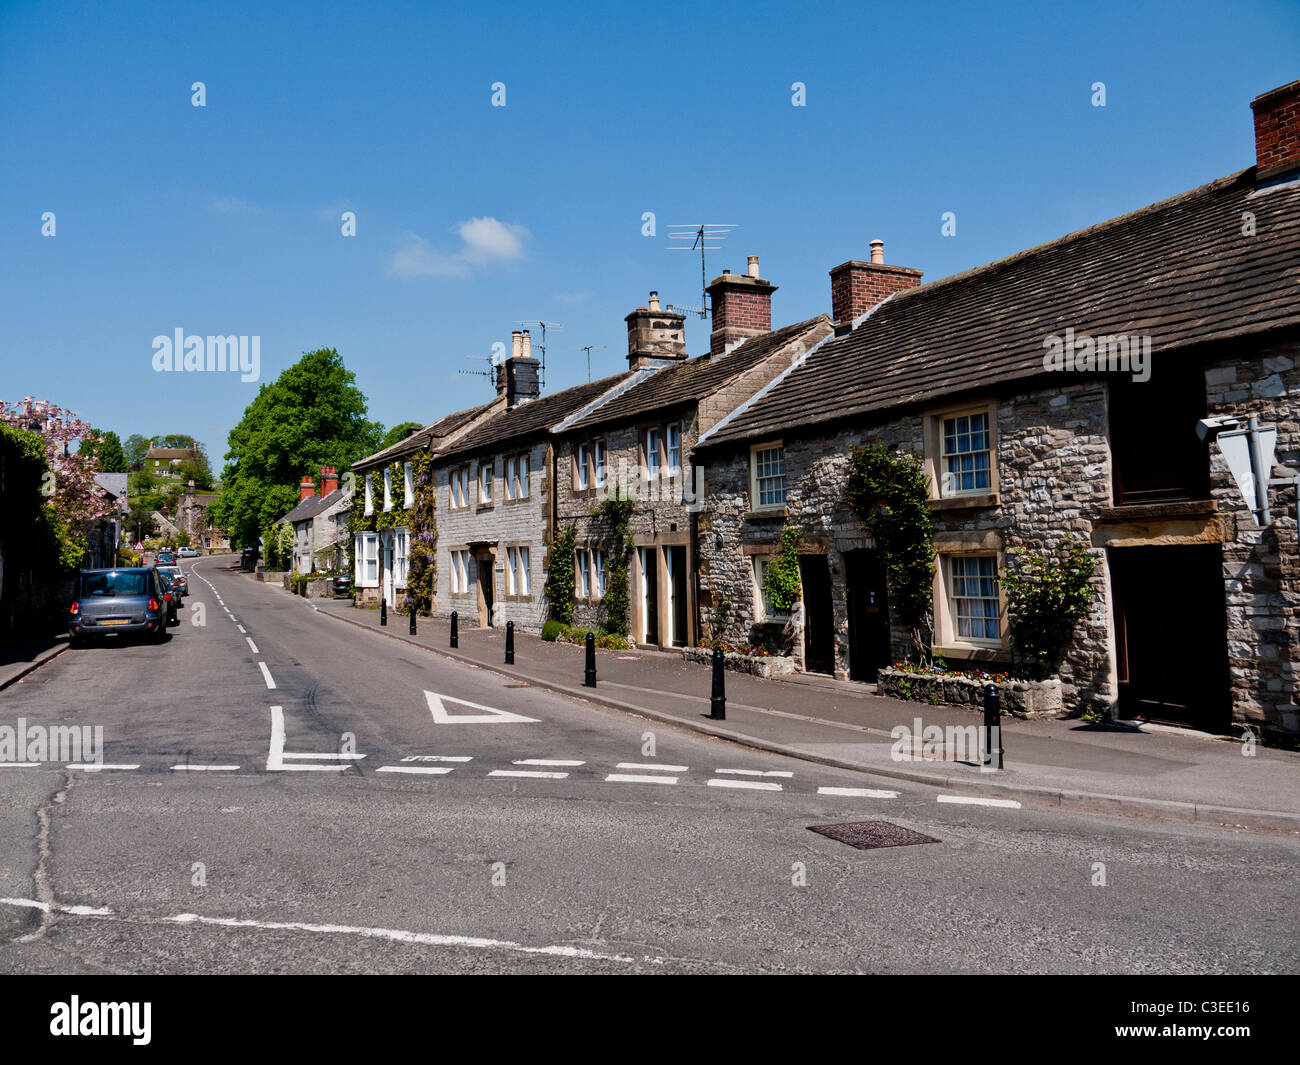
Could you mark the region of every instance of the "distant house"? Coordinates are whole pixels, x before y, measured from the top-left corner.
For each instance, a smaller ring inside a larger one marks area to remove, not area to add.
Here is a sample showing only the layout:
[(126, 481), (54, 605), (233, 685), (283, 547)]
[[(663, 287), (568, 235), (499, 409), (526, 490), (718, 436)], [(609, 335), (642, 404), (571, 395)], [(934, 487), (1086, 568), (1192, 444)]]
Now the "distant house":
[(353, 489), (340, 489), (336, 468), (327, 466), (320, 469), (321, 494), (316, 496), (316, 485), (310, 477), (304, 477), (300, 484), (300, 503), (275, 524), (292, 526), (294, 534), (292, 571), (303, 574), (340, 569), (344, 565), (350, 542), (347, 527), (353, 494)]
[(115, 505), (112, 515), (93, 521), (87, 529), (87, 556), (84, 564), (85, 568), (104, 568), (116, 565), (118, 547), (121, 540), (125, 517), (128, 509), (127, 498), (128, 475), (124, 473), (98, 473), (94, 475), (94, 482), (106, 492)]
[(198, 461), (200, 452), (196, 449), (192, 448), (151, 448), (146, 453), (144, 467), (147, 471), (157, 476), (169, 477), (175, 475), (175, 468), (185, 461)]

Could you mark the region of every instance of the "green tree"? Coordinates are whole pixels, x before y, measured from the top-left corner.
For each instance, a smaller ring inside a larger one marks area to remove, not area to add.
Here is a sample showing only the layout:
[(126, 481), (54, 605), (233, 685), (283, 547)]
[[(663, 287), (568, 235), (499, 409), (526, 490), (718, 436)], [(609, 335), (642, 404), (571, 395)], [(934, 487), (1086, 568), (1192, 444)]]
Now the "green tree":
[(124, 454), (129, 465), (138, 465), (143, 463), (146, 453), (152, 445), (152, 439), (138, 434), (131, 434), (127, 439), (123, 447)]
[(215, 523), (227, 531), (236, 546), (257, 544), (260, 531), (268, 528), (297, 503), (299, 478), (327, 464), (344, 470), (359, 458), (376, 451), (382, 439), (382, 427), (368, 419), (366, 397), (355, 385), (355, 378), (335, 349), (320, 349), (306, 354), (271, 383), (263, 385), (229, 436), (221, 499), (210, 508)]
[(182, 485), (186, 485), (192, 479), (197, 490), (209, 489), (212, 485), (212, 474), (209, 461), (205, 453), (200, 449), (198, 458), (182, 460), (174, 469)]
[(181, 434), (168, 434), (162, 438), (161, 447), (176, 449), (188, 449), (198, 447), (195, 440), (192, 436)]
[(410, 430), (417, 430), (424, 427), (419, 422), (404, 422), (387, 431), (382, 440), (377, 450), (382, 450), (397, 443), (406, 438)]
[(128, 471), (128, 465), (119, 436), (114, 431), (92, 430), (100, 439), (87, 443), (87, 447), (97, 460), (99, 472), (110, 473), (123, 473)]

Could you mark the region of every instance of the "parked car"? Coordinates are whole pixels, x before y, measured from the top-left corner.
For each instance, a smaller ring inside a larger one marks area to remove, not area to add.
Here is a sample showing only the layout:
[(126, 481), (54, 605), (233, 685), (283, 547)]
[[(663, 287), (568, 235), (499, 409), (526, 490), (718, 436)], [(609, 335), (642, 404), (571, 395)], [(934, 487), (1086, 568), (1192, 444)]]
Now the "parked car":
[(181, 598), (175, 587), (173, 576), (164, 570), (159, 569), (159, 576), (163, 584), (164, 596), (167, 607), (167, 625), (174, 625), (179, 623), (177, 613), (178, 608), (181, 602)]
[(175, 564), (176, 558), (174, 550), (170, 549), (163, 549), (158, 552), (156, 559), (156, 563), (160, 565), (166, 564), (169, 565)]
[(241, 569), (252, 572), (255, 568), (259, 553), (258, 547), (249, 546), (242, 549), (241, 554)]
[(178, 565), (164, 565), (160, 564), (156, 567), (171, 578), (177, 598), (177, 606), (183, 605), (183, 598), (188, 595), (188, 584), (187, 579)]
[(201, 557), (201, 553), (198, 549), (186, 546), (179, 549), (178, 553), (178, 557), (183, 558)]
[(159, 641), (165, 638), (169, 611), (161, 576), (154, 567), (130, 567), (113, 569), (84, 570), (79, 573), (76, 596), (69, 609), (69, 628), (72, 644), (81, 646), (88, 640), (118, 634), (143, 633)]
[(331, 591), (334, 597), (352, 597), (352, 578), (347, 575), (337, 575), (331, 578)]

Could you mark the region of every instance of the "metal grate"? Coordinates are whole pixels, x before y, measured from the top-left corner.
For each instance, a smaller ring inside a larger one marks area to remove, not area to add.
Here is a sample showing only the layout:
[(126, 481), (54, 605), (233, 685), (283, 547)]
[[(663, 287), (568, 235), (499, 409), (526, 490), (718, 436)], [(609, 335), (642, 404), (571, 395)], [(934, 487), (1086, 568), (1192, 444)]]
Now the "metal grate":
[(859, 849), (874, 849), (942, 842), (937, 839), (885, 821), (870, 821), (865, 822), (810, 826), (809, 830)]

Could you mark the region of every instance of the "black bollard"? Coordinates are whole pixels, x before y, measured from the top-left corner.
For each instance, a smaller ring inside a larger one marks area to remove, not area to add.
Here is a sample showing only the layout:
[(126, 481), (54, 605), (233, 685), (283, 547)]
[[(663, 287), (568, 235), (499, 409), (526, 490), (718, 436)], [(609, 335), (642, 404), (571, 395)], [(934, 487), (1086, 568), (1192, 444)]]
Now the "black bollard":
[(458, 648), (458, 612), (453, 610), (450, 617), (450, 647), (454, 649)]
[(1003, 769), (1004, 750), (1002, 746), (1000, 724), (1000, 697), (997, 685), (991, 682), (985, 685), (984, 720), (984, 744), (982, 764), (994, 770)]
[(387, 626), (387, 612), (386, 599), (381, 596), (380, 623), (381, 626)]
[(409, 634), (413, 636), (417, 634), (417, 611), (414, 601), (410, 605)]
[(584, 686), (596, 688), (595, 639), (593, 632), (588, 632), (585, 641), (585, 671)]
[(506, 629), (505, 656), (505, 664), (510, 665), (514, 665), (515, 657), (514, 622), (511, 620), (507, 622)]
[(725, 672), (724, 655), (721, 648), (715, 647), (712, 656), (712, 672), (711, 719), (720, 720), (725, 720), (726, 697), (725, 692)]

